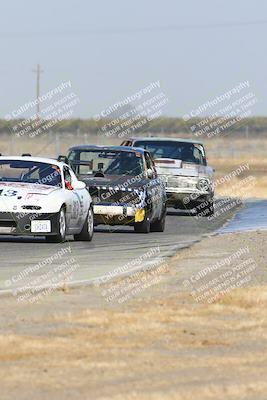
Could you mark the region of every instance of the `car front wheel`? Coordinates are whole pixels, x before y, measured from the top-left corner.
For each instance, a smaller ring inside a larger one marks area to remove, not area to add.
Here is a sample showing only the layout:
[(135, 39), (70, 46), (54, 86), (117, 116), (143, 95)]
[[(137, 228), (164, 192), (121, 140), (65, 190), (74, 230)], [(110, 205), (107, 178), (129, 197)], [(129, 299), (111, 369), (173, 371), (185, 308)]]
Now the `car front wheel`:
[(50, 242), (59, 243), (64, 242), (66, 238), (66, 214), (64, 206), (63, 208), (62, 206), (57, 216), (58, 232), (58, 234), (54, 235), (50, 235), (46, 236), (46, 241)]
[(94, 231), (94, 218), (93, 211), (92, 207), (90, 207), (88, 212), (87, 217), (85, 221), (81, 232), (79, 233), (81, 234), (75, 234), (74, 236), (74, 240), (79, 241), (91, 241), (93, 237)]
[(148, 216), (145, 216), (145, 219), (141, 222), (135, 223), (134, 225), (134, 229), (136, 233), (146, 233), (146, 234), (150, 232), (150, 229), (151, 225), (150, 220)]
[(161, 217), (151, 224), (151, 232), (164, 232), (165, 228), (166, 216), (166, 206), (165, 206), (163, 211)]

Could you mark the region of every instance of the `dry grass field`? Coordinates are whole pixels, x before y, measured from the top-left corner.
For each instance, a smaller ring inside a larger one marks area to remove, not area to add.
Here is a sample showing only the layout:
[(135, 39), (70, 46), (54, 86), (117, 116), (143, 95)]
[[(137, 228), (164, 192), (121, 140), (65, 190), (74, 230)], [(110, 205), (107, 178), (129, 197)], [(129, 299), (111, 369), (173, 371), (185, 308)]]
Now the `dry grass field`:
[[(210, 165), (215, 166), (215, 178), (219, 184), (216, 187), (216, 195), (239, 197), (244, 199), (249, 198), (267, 198), (267, 158), (261, 154), (257, 156), (251, 156), (249, 152), (248, 155), (237, 156), (233, 158), (216, 158), (210, 157), (209, 159)], [(238, 171), (242, 166), (243, 170), (240, 174), (231, 177), (233, 171)], [(231, 176), (230, 180), (225, 180), (225, 176)]]
[[(220, 258), (215, 251), (218, 246), (226, 252), (231, 252), (239, 246), (253, 243), (252, 253), (260, 270), (266, 269), (266, 260), (262, 244), (267, 238), (267, 234), (262, 232), (256, 242), (254, 233), (209, 238), (183, 251), (171, 261), (163, 282), (123, 305), (104, 305), (99, 298), (99, 289), (70, 290), (50, 296), (40, 304), (19, 306), (7, 298), (1, 302), (0, 360), (1, 399), (56, 399), (69, 397), (73, 399), (158, 400), (207, 400), (211, 399), (224, 400), (248, 399), (253, 400), (265, 400), (267, 396), (266, 372), (267, 368), (267, 328), (266, 309), (267, 303), (266, 286), (244, 288), (234, 291), (211, 304), (195, 302), (187, 291), (182, 291), (181, 271), (186, 271), (188, 264), (197, 269), (211, 260), (209, 249), (213, 249), (212, 256), (214, 261)], [(8, 306), (9, 313), (5, 312)]]

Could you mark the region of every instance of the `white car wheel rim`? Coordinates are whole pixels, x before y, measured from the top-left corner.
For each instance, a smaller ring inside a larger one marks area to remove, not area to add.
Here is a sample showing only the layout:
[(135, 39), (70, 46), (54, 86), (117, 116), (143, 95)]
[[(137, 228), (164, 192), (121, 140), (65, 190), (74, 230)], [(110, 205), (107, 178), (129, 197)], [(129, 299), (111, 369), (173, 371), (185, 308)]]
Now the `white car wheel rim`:
[(62, 238), (65, 236), (66, 224), (64, 211), (62, 210), (61, 209), (59, 223), (60, 230), (60, 234)]
[(93, 213), (91, 209), (89, 209), (88, 216), (88, 233), (91, 235), (93, 232), (94, 225), (93, 222)]

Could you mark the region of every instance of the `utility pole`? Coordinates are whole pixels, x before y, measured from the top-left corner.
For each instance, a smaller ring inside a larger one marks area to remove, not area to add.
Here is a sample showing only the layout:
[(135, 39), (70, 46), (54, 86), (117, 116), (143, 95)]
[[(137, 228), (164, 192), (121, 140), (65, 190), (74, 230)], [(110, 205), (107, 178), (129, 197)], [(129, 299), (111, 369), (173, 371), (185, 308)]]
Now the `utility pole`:
[(40, 67), (40, 64), (37, 64), (37, 69), (34, 69), (33, 72), (36, 73), (37, 78), (36, 81), (36, 97), (37, 101), (36, 108), (36, 119), (39, 120), (40, 118), (40, 105), (39, 101), (40, 93), (40, 75), (43, 71), (44, 72)]

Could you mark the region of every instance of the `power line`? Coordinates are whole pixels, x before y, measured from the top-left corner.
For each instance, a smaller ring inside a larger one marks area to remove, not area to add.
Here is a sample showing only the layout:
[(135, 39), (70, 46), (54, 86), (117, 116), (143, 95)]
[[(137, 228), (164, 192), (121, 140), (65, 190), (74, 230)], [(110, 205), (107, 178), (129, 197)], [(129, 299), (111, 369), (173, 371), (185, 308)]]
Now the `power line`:
[(86, 29), (70, 30), (60, 31), (56, 31), (48, 30), (50, 31), (28, 32), (4, 32), (0, 33), (0, 38), (5, 36), (12, 37), (22, 36), (26, 37), (33, 36), (50, 36), (73, 35), (99, 35), (122, 34), (143, 33), (166, 32), (170, 31), (193, 30), (198, 30), (219, 29), (241, 27), (265, 25), (267, 24), (267, 20), (257, 20), (253, 21), (246, 21), (242, 22), (238, 21), (227, 22), (206, 24), (194, 24), (172, 25), (148, 27), (134, 28), (136, 27), (128, 28), (112, 28)]
[(36, 108), (36, 119), (39, 120), (40, 118), (40, 105), (39, 101), (40, 93), (40, 75), (43, 71), (44, 72), (41, 68), (39, 64), (37, 64), (37, 68), (32, 71), (35, 73), (36, 73), (36, 97), (37, 101)]

